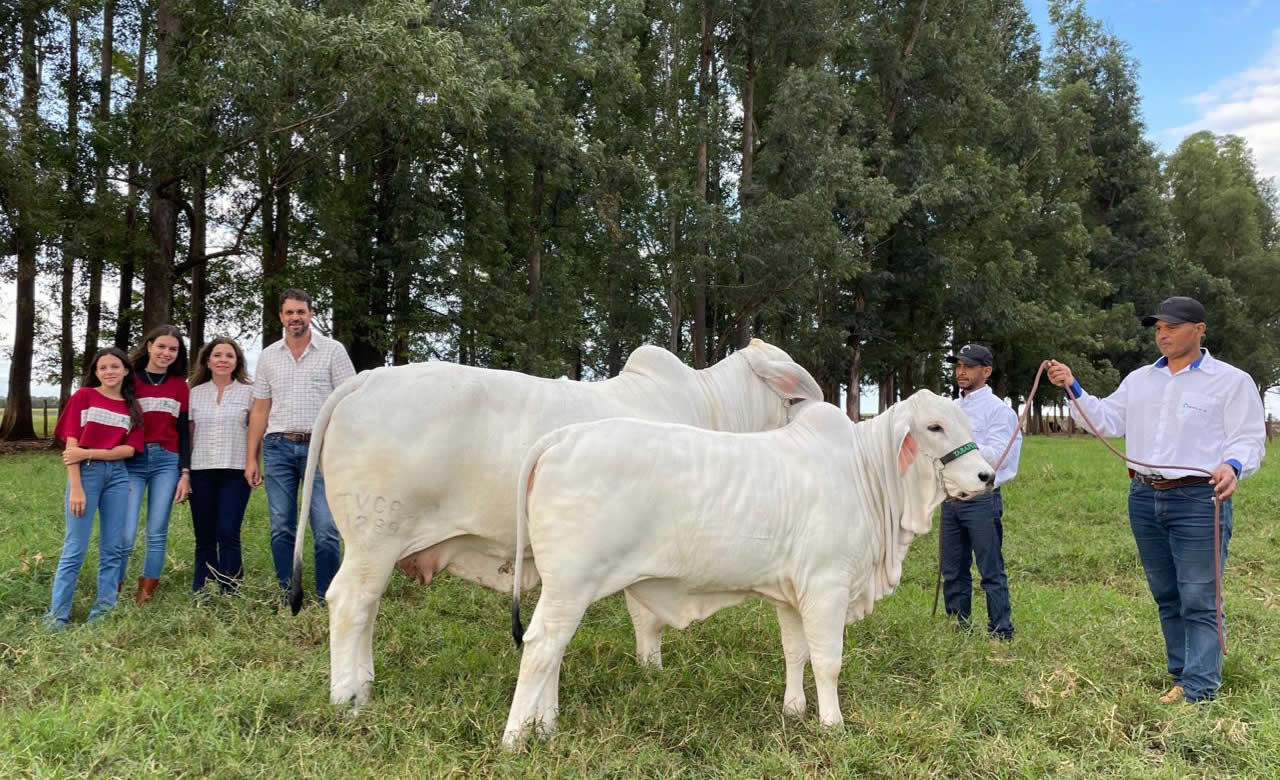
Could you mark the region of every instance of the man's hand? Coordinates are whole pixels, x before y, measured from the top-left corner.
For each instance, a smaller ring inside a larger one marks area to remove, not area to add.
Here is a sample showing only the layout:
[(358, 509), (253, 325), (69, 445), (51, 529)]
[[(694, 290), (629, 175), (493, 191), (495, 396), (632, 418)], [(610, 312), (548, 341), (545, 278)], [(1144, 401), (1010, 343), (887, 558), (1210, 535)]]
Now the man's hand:
[(1071, 369), (1066, 365), (1055, 360), (1050, 360), (1047, 373), (1050, 382), (1055, 385), (1065, 389), (1071, 387), (1075, 380)]
[(1225, 501), (1235, 492), (1238, 482), (1234, 469), (1230, 464), (1224, 463), (1215, 468), (1209, 482), (1214, 487), (1215, 493), (1219, 501)]

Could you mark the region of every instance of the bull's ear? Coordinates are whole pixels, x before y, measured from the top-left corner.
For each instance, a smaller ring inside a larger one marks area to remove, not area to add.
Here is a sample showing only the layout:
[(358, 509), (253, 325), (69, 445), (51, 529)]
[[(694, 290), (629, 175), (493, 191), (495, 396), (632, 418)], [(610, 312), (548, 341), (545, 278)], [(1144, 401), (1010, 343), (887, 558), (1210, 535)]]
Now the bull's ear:
[(823, 394), (821, 388), (805, 368), (792, 361), (773, 360), (761, 357), (752, 351), (744, 351), (751, 369), (768, 384), (773, 391), (786, 400), (798, 399), (823, 401)]
[(899, 475), (903, 476), (914, 462), (918, 454), (918, 445), (914, 437), (909, 428), (902, 440), (898, 452), (897, 463)]

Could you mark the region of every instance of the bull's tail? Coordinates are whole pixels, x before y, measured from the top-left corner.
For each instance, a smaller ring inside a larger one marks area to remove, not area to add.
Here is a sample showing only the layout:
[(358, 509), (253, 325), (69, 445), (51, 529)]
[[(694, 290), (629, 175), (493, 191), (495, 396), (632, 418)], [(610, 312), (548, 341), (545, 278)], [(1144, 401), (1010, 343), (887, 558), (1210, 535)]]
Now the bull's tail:
[(313, 426), (305, 471), (300, 508), (295, 536), (295, 544), (292, 573), (290, 580), (290, 606), (294, 616), (300, 611), (302, 603), (302, 566), (305, 531), (308, 525), (315, 474), (318, 466), (325, 434), (334, 409), (345, 398), (362, 387), (372, 372), (364, 371), (346, 381), (331, 393), (320, 410)]
[(511, 612), (513, 638), (517, 647), (523, 646), (524, 629), (520, 617), (520, 604), (526, 531), (528, 523), (527, 498), (532, 489), (539, 459), (549, 448), (564, 438), (566, 431), (575, 426), (560, 428), (544, 435), (535, 442), (526, 455), (519, 473), (517, 484), (516, 509), (516, 553), (514, 567), (513, 602)]

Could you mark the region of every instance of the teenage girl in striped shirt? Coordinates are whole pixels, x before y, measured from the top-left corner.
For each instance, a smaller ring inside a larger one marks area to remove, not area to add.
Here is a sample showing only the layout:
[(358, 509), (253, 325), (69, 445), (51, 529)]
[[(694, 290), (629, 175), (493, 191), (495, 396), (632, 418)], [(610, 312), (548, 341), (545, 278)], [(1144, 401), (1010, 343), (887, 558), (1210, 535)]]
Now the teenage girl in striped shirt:
[(97, 597), (88, 619), (97, 620), (116, 605), (120, 580), (118, 575), (129, 490), (125, 461), (143, 447), (143, 415), (134, 395), (134, 379), (126, 353), (115, 347), (97, 351), (79, 390), (69, 400), (58, 421), (55, 435), (67, 444), (62, 457), (67, 469), (64, 543), (52, 585), (51, 608), (44, 621), (51, 628), (59, 631), (68, 625), (77, 580), (90, 540), (95, 512), (99, 518), (99, 568)]
[(131, 356), (136, 379), (138, 401), (143, 411), (145, 447), (126, 462), (129, 474), (129, 501), (120, 574), (122, 582), (137, 534), (144, 491), (147, 495), (146, 552), (135, 600), (140, 606), (150, 600), (155, 592), (164, 566), (168, 527), (173, 503), (185, 501), (189, 490), (190, 432), (188, 421), (189, 388), (187, 384), (187, 354), (181, 331), (171, 324), (152, 329)]

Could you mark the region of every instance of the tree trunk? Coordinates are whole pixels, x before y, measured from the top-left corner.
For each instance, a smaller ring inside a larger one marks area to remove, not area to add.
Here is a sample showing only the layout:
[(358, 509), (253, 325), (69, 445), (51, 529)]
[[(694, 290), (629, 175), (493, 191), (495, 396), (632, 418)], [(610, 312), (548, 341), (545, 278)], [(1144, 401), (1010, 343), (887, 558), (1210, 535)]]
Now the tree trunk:
[[(865, 296), (860, 288), (855, 294), (854, 307), (854, 324), (849, 338), (852, 354), (849, 376), (849, 394), (850, 402), (847, 406), (846, 412), (850, 420), (856, 423), (861, 421), (860, 402), (862, 361), (863, 355), (863, 341), (862, 337), (863, 325), (862, 317), (865, 311)], [(864, 251), (864, 258), (870, 254)]]
[(852, 356), (848, 377), (848, 391), (846, 399), (846, 414), (852, 422), (857, 423), (861, 421), (860, 410), (860, 395), (861, 389), (860, 380), (862, 349), (861, 343), (857, 343), (851, 348)]
[[(167, 149), (151, 149), (148, 154), (151, 184), (149, 188), (149, 226), (152, 244), (144, 265), (144, 307), (143, 316), (144, 332), (172, 321), (173, 269), (177, 240), (180, 182), (178, 166)], [(158, 0), (156, 7), (156, 81), (159, 85), (171, 76), (182, 30), (181, 20), (168, 0)]]
[(262, 344), (263, 348), (283, 337), (282, 325), (279, 320), (279, 294), (288, 287), (285, 276), (289, 238), (289, 224), (291, 216), (290, 194), (287, 187), (276, 188), (275, 166), (268, 150), (262, 147), (259, 153), (259, 194), (262, 199), (261, 214), (263, 312), (263, 329)]
[[(668, 223), (669, 283), (667, 294), (669, 350), (678, 355), (680, 351), (683, 319), (680, 297), (680, 282), (681, 266), (678, 250), (679, 213), (674, 196), (675, 182), (668, 182), (667, 205), (670, 210)], [(679, 121), (680, 111), (680, 100), (676, 85), (681, 39), (677, 24), (673, 21), (669, 26), (669, 56), (665, 85), (670, 103), (667, 107), (667, 120), (672, 128), (671, 145), (673, 149), (680, 149), (681, 137)]]
[(906, 398), (915, 392), (916, 388), (914, 367), (912, 360), (908, 359), (903, 362), (899, 370), (899, 390), (901, 397)]
[(204, 344), (207, 311), (206, 298), (207, 294), (206, 235), (206, 202), (207, 168), (200, 163), (193, 179), (192, 209), (193, 213), (190, 229), (189, 261), (191, 268), (191, 308), (188, 332), (190, 351), (193, 358)]
[(88, 294), (86, 304), (86, 331), (82, 370), (87, 372), (89, 362), (97, 349), (101, 334), (102, 279), (107, 247), (113, 243), (107, 239), (112, 234), (107, 207), (108, 199), (107, 179), (109, 164), (109, 145), (106, 138), (107, 126), (110, 120), (112, 66), (113, 60), (114, 0), (105, 0), (103, 12), (97, 119), (93, 140), (95, 163), (95, 204), (94, 211), (97, 221), (95, 232), (99, 239), (98, 246), (89, 248), (88, 269)]
[(76, 260), (80, 255), (81, 242), (77, 240), (72, 221), (84, 212), (84, 200), (79, 167), (79, 18), (80, 12), (78, 0), (71, 0), (68, 9), (68, 77), (66, 93), (67, 99), (67, 142), (71, 159), (68, 184), (71, 210), (63, 224), (63, 243), (61, 285), (60, 388), (58, 407), (60, 411), (69, 399), (76, 369), (73, 327), (74, 309), (72, 301)]
[[(126, 241), (121, 264), (118, 307), (114, 346), (126, 351), (130, 345), (132, 326), (137, 314), (133, 311), (132, 290), (136, 266), (135, 257), (135, 248), (138, 244), (139, 189), (136, 184), (140, 175), (140, 163), (135, 159), (130, 161), (128, 168), (127, 201), (125, 220)], [(142, 96), (146, 82), (147, 38), (148, 27), (146, 14), (141, 14), (136, 67), (135, 96)]]
[[(30, 202), (19, 202), (14, 210), (13, 249), (18, 259), (17, 266), (14, 346), (12, 351), (7, 396), (3, 418), (0, 422), (0, 441), (35, 440), (31, 399), (31, 378), (35, 330), (35, 284), (37, 269), (37, 236)], [(23, 91), (17, 125), (20, 159), (32, 160), (36, 139), (38, 116), (37, 110), (39, 85), (36, 43), (36, 18), (43, 10), (33, 11), (21, 17), (21, 66)], [(34, 181), (30, 180), (23, 189), (34, 197)], [(34, 178), (33, 166), (24, 165), (24, 174)]]
[(885, 371), (881, 376), (879, 382), (879, 395), (878, 410), (881, 414), (896, 402), (895, 383), (895, 375), (892, 369)]
[(530, 212), (528, 232), (527, 260), (528, 288), (528, 320), (530, 324), (528, 332), (526, 350), (526, 370), (530, 371), (534, 369), (535, 359), (540, 351), (539, 325), (541, 293), (542, 259), (542, 217), (545, 181), (544, 166), (541, 159), (537, 159), (534, 166), (530, 200)]
[[(709, 97), (712, 86), (711, 77), (711, 62), (714, 52), (715, 0), (704, 0), (701, 20), (702, 24), (698, 71), (697, 138), (697, 155), (696, 188), (700, 200), (706, 204), (708, 192), (708, 123)], [(706, 368), (707, 363), (707, 347), (706, 343), (707, 325), (707, 272), (706, 265), (710, 250), (706, 238), (707, 226), (698, 222), (698, 242), (699, 257), (694, 267), (692, 340), (694, 369)]]
[[(753, 198), (752, 191), (755, 144), (754, 100), (756, 68), (751, 30), (744, 30), (746, 71), (742, 95), (743, 121), (741, 174), (739, 184), (739, 201), (744, 221), (746, 213)], [(750, 338), (750, 330), (747, 317), (741, 315), (737, 318), (734, 334), (734, 349), (742, 349), (748, 345)], [(739, 283), (745, 285), (746, 281), (745, 274), (739, 271)]]

